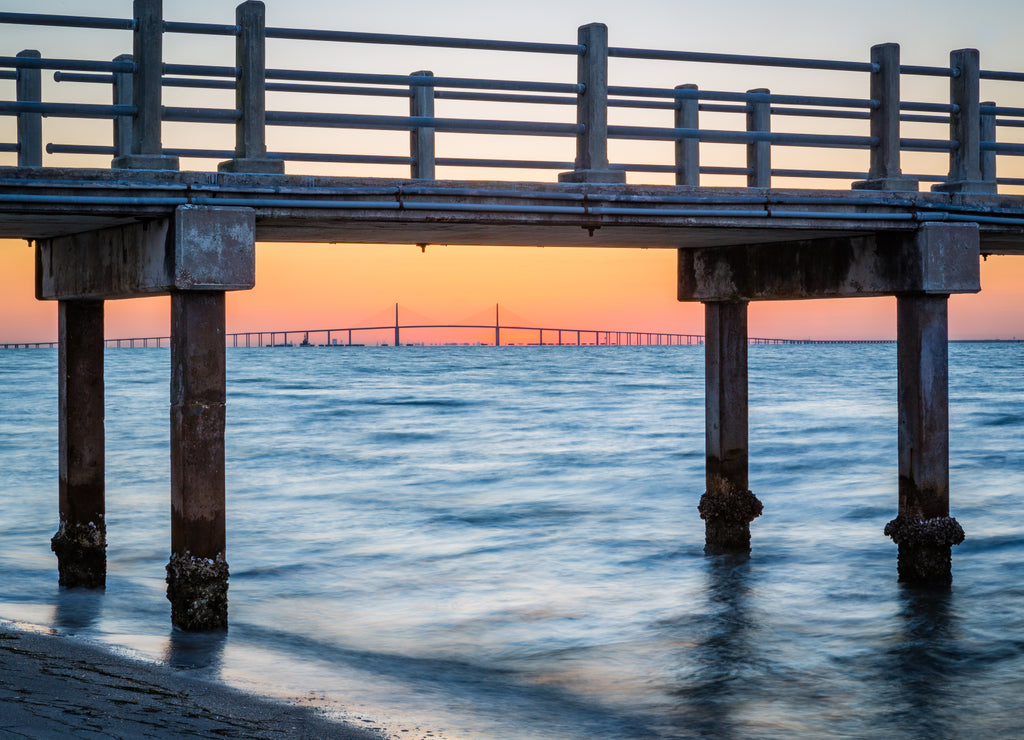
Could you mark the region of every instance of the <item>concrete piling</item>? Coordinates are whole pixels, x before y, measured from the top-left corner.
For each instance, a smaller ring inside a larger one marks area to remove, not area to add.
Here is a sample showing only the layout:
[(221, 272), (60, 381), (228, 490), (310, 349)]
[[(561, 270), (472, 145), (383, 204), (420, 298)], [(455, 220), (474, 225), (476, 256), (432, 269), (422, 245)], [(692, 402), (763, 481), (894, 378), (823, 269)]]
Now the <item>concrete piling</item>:
[(226, 532), (225, 513), (224, 437), (226, 392), (225, 383), (225, 294), (220, 291), (184, 291), (172, 293), (171, 386), (171, 557), (167, 569), (168, 597), (172, 606), (172, 623), (179, 628), (195, 631), (221, 629), (227, 626), (228, 567), (225, 558)]
[(51, 548), (58, 558), (59, 582), (62, 587), (104, 588), (106, 572), (105, 469), (103, 346), (104, 303), (100, 300), (61, 300), (58, 307), (59, 341), (58, 347), (59, 451), (59, 529), (51, 540)]
[(898, 545), (898, 574), (901, 581), (914, 585), (947, 586), (951, 583), (951, 546), (963, 542), (964, 532), (956, 520), (949, 517), (947, 305), (948, 295), (913, 294), (897, 297), (899, 493), (897, 518), (886, 526), (885, 531)]
[(748, 487), (748, 435), (747, 302), (706, 302), (705, 307), (706, 472), (706, 491), (701, 498), (698, 508), (701, 518), (705, 520), (706, 551), (710, 553), (727, 552), (748, 552), (750, 548), (750, 522), (762, 513), (762, 505)]

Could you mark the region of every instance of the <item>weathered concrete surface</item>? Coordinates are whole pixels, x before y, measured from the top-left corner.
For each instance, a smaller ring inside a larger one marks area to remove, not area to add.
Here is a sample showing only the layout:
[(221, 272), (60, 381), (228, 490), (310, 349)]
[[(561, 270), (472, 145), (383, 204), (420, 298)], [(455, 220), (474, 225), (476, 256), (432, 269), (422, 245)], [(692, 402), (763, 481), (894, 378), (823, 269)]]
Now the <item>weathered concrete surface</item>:
[(173, 218), (136, 223), (39, 241), (36, 248), (37, 299), (103, 299), (165, 294), (173, 290), (245, 290), (255, 285), (255, 216), (251, 209), (183, 205), (175, 209)]
[(188, 631), (205, 631), (228, 628), (228, 602), (227, 598), (229, 570), (223, 556), (213, 559), (174, 554), (166, 567), (168, 588), (167, 597), (172, 607), (172, 622), (176, 627)]
[(705, 522), (706, 537), (705, 552), (709, 554), (738, 553), (749, 552), (751, 535), (749, 524), (763, 512), (763, 505), (751, 491), (735, 487), (722, 476), (708, 480), (708, 487), (697, 505), (700, 516)]
[(51, 541), (51, 549), (57, 554), (60, 585), (66, 587), (102, 588), (105, 584), (106, 569), (104, 388), (103, 353), (104, 305), (102, 301), (60, 301), (58, 308), (58, 378), (59, 529)]
[(948, 296), (915, 294), (897, 297), (897, 352), (899, 479), (898, 517), (885, 528), (899, 547), (899, 577), (901, 581), (923, 585), (948, 585), (951, 581), (950, 546), (963, 540), (963, 529), (949, 516), (948, 333)]
[(682, 301), (716, 301), (783, 300), (838, 297), (880, 296), (913, 292), (927, 294), (973, 293), (980, 290), (980, 247), (978, 226), (974, 224), (924, 224), (913, 234), (882, 232), (871, 235), (822, 239), (748, 246), (679, 250), (678, 298)]
[(901, 171), (900, 120), (900, 49), (898, 44), (889, 43), (872, 46), (871, 61), (877, 69), (870, 74), (870, 97), (879, 104), (870, 110), (870, 135), (878, 140), (878, 145), (871, 147), (870, 166), (867, 180), (853, 183), (853, 189), (917, 192), (919, 188), (919, 181), (903, 176)]
[(961, 544), (966, 536), (960, 524), (953, 518), (944, 516), (922, 519), (900, 514), (897, 518), (889, 522), (884, 529), (884, 534), (892, 538), (898, 547), (898, 577), (901, 582), (919, 586), (946, 587), (952, 583), (951, 562), (951, 546)]
[(559, 174), (559, 182), (576, 183), (594, 182), (601, 183), (625, 183), (625, 171), (610, 171), (607, 150), (608, 126), (608, 30), (606, 24), (592, 23), (578, 28), (578, 43), (586, 47), (586, 52), (578, 57), (578, 81), (585, 90), (578, 96), (577, 123), (584, 126), (584, 132), (576, 137), (577, 149), (574, 171)]
[(236, 95), (236, 108), (242, 113), (236, 124), (235, 158), (218, 164), (218, 170), (230, 172), (247, 172), (267, 174), (283, 174), (286, 164), (280, 160), (266, 159), (265, 127), (265, 72), (266, 60), (265, 37), (265, 3), (249, 0), (236, 7), (236, 24), (239, 30), (236, 40), (236, 66), (238, 73), (235, 87)]
[(227, 587), (224, 446), (225, 407), (225, 293), (215, 292), (172, 292), (171, 389), (171, 563), (168, 570), (168, 598), (172, 604), (172, 622), (185, 630), (222, 629), (227, 623)]
[(51, 539), (51, 549), (58, 558), (59, 585), (66, 588), (84, 588), (101, 589), (105, 587), (106, 564), (106, 535), (104, 522), (71, 523), (62, 519), (59, 529)]
[(749, 523), (762, 512), (761, 504), (748, 489), (748, 426), (747, 303), (705, 303), (706, 472), (706, 489), (699, 503), (700, 517), (705, 520), (706, 548), (707, 552), (747, 552), (750, 548)]

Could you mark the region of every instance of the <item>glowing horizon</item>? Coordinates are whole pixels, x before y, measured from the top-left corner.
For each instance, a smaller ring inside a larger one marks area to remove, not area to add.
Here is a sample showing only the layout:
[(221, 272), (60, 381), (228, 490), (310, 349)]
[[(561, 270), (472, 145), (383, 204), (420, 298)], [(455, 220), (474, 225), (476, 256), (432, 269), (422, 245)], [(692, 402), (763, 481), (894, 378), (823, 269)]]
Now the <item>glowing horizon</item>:
[[(276, 330), (350, 323), (398, 302), (423, 314), (455, 320), (499, 303), (539, 324), (703, 334), (702, 306), (676, 302), (674, 250), (557, 249), (431, 246), (423, 253), (414, 245), (259, 244), (257, 249), (257, 287), (228, 296), (228, 331)], [(1024, 62), (1014, 30), (1024, 25), (1024, 4), (1008, 0), (987, 0), (968, 13), (951, 0), (866, 1), (856, 5), (788, 0), (769, 5), (746, 0), (701, 4), (638, 0), (627, 6), (611, 0), (523, 0), (514, 7), (488, 6), (486, 13), (467, 0), (441, 0), (427, 8), (407, 0), (343, 8), (323, 0), (296, 0), (287, 4), (267, 3), (267, 25), (575, 43), (577, 26), (597, 20), (606, 23), (614, 46), (865, 60), (873, 43), (900, 42), (904, 64), (946, 65), (951, 48), (979, 47), (985, 68), (1024, 70)], [(337, 58), (337, 46), (312, 43), (303, 66), (405, 74), (425, 67), (445, 75), (569, 81), (575, 77), (573, 58), (549, 61), (472, 52), (470, 68), (452, 51), (361, 45)], [(891, 339), (895, 334), (894, 298), (751, 304), (749, 334), (785, 338)], [(1024, 337), (1024, 258), (994, 257), (982, 264), (982, 293), (950, 299), (950, 337), (956, 339)], [(32, 252), (21, 242), (0, 240), (0, 341), (44, 341), (56, 335), (56, 305), (35, 302)], [(703, 88), (737, 90), (760, 86), (769, 72), (755, 67), (656, 64), (642, 67), (618, 59), (617, 75), (630, 84), (670, 87), (699, 77)], [(270, 128), (268, 147), (284, 151), (315, 145), (324, 151), (407, 152), (408, 136), (405, 132), (328, 131)], [(495, 145), (503, 156), (572, 159), (571, 139), (480, 136), (466, 140), (438, 134), (439, 156), (494, 156)], [(168, 334), (167, 298), (107, 302), (107, 336)], [(164, 5), (168, 19), (218, 23), (233, 22), (236, 0), (178, 0)], [(174, 60), (221, 61), (228, 40), (170, 34), (166, 54)], [(614, 161), (651, 162), (671, 158), (670, 143), (612, 141), (609, 154)], [(552, 180), (552, 171), (491, 172), (442, 166), (439, 178), (497, 177)], [(63, 28), (47, 31), (48, 56), (74, 57), (82, 48), (79, 36)], [(771, 77), (787, 94), (815, 86), (817, 72), (771, 70)], [(815, 150), (773, 147), (774, 166), (799, 168), (823, 155)], [(702, 145), (702, 158), (713, 164), (742, 164), (742, 146)], [(110, 123), (46, 120), (46, 132), (60, 140)], [(946, 80), (907, 78), (906, 94), (941, 101)], [(329, 170), (335, 174), (408, 177), (408, 167), (346, 166)], [(93, 0), (91, 15), (126, 17), (132, 11), (128, 0)], [(225, 126), (202, 129), (202, 146), (231, 148), (234, 133)], [(168, 123), (163, 137), (166, 146), (194, 143), (196, 129)], [(863, 169), (867, 152), (829, 151), (834, 167)], [(934, 154), (905, 153), (905, 172), (941, 167)], [(22, 48), (18, 26), (0, 26), (0, 38), (12, 55)], [(108, 167), (109, 157), (52, 157), (46, 162)], [(1022, 98), (1021, 83), (993, 83), (983, 94)], [(45, 13), (68, 13), (63, 0), (37, 0), (30, 10)], [(1019, 158), (1000, 157), (1000, 174), (1024, 177)], [(290, 45), (270, 48), (270, 65), (289, 66)], [(835, 94), (865, 95), (866, 78), (850, 75), (850, 87)], [(630, 174), (630, 182), (669, 183), (669, 174)], [(817, 122), (788, 120), (786, 130), (816, 131)], [(736, 177), (705, 176), (703, 185), (737, 185)], [(172, 92), (175, 101), (207, 100), (200, 91)], [(777, 187), (820, 186), (812, 181), (775, 178)], [(1, 117), (0, 140), (9, 139), (14, 119)], [(452, 116), (468, 113), (461, 101), (445, 101)], [(211, 161), (183, 160), (181, 168), (212, 167)], [(1000, 132), (1001, 140), (1021, 141), (1020, 129)], [(634, 112), (616, 111), (617, 123), (632, 123)], [(711, 113), (701, 125), (728, 127)], [(571, 121), (571, 107), (547, 116)], [(905, 136), (919, 136), (916, 125), (908, 124)], [(311, 165), (301, 172), (328, 171)]]

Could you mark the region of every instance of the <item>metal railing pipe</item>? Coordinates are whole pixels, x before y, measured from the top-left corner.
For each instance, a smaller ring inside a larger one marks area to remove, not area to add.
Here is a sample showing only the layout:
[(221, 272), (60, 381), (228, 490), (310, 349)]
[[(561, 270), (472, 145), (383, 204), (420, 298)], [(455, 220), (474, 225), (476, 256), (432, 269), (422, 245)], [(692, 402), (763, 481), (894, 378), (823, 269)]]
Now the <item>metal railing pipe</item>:
[[(38, 167), (42, 165), (42, 112), (26, 110), (17, 114), (18, 166)], [(41, 71), (37, 68), (22, 68), (17, 70), (16, 93), (17, 102), (41, 104)], [(23, 50), (18, 54), (18, 58), (30, 58), (37, 59), (42, 56), (38, 50)]]
[(241, 24), (233, 25), (227, 25), (189, 22), (178, 22), (164, 21), (164, 33), (171, 33), (192, 34), (203, 35), (213, 35), (236, 36), (242, 33)]
[(267, 28), (267, 37), (277, 39), (397, 45), (502, 51), (574, 55), (582, 55), (586, 50), (582, 44), (575, 45), (445, 37), (303, 29), (274, 28)]
[(577, 123), (579, 127), (575, 165), (573, 171), (559, 174), (559, 182), (625, 182), (625, 172), (611, 170), (608, 165), (608, 29), (604, 24), (592, 23), (578, 28), (578, 43), (587, 50), (577, 58), (577, 83), (583, 89), (578, 93), (577, 114)]
[(87, 72), (100, 72), (133, 71), (134, 65), (126, 66), (116, 62), (111, 62), (88, 60), (60, 59), (18, 56), (14, 57), (2, 56), (0, 60), (0, 67), (12, 67), (16, 69), (40, 69), (69, 70)]
[(237, 77), (235, 81), (236, 105), (239, 115), (236, 121), (235, 152), (232, 159), (219, 163), (217, 171), (271, 174), (284, 174), (284, 161), (267, 159), (266, 145), (265, 96), (266, 48), (265, 39), (265, 4), (258, 0), (248, 0), (236, 7), (236, 21), (240, 32), (235, 36)]
[[(410, 130), (410, 154), (413, 161), (411, 169), (411, 179), (431, 180), (435, 179), (435, 130), (431, 127), (416, 127)], [(434, 87), (421, 84), (410, 86), (410, 117), (434, 118)], [(432, 77), (433, 73), (427, 70), (413, 72), (413, 78)]]
[(697, 52), (658, 50), (613, 47), (609, 49), (609, 57), (658, 60), (731, 64), (835, 71), (874, 72), (874, 66), (870, 63), (783, 57)]
[(11, 24), (60, 27), (119, 30), (134, 30), (135, 22), (131, 19), (120, 19), (82, 16), (0, 12), (0, 23)]
[(75, 118), (111, 118), (121, 115), (133, 115), (136, 111), (135, 107), (94, 104), (66, 103), (4, 102), (0, 101), (0, 115), (14, 115), (26, 113), (37, 114), (50, 117)]
[[(771, 141), (755, 139), (747, 142), (747, 164), (748, 170), (747, 183), (748, 187), (765, 188), (771, 188)], [(753, 133), (770, 132), (771, 128), (770, 113), (770, 106), (768, 102), (756, 101), (752, 99), (747, 103), (746, 122), (747, 131)], [(770, 91), (765, 88), (758, 88), (747, 91), (750, 93), (767, 95)]]
[[(699, 139), (677, 139), (675, 143), (675, 153), (676, 185), (699, 186), (700, 163), (699, 158)], [(677, 97), (675, 103), (674, 127), (684, 129), (699, 129), (699, 101), (695, 98), (689, 98)], [(692, 84), (677, 86), (676, 90), (696, 90), (698, 85)]]
[(472, 133), (549, 136), (576, 136), (582, 128), (577, 124), (481, 119), (427, 118), (378, 115), (344, 114), (292, 111), (267, 111), (267, 121), (269, 125), (339, 128), (395, 130), (409, 130), (419, 127), (431, 127), (439, 131)]

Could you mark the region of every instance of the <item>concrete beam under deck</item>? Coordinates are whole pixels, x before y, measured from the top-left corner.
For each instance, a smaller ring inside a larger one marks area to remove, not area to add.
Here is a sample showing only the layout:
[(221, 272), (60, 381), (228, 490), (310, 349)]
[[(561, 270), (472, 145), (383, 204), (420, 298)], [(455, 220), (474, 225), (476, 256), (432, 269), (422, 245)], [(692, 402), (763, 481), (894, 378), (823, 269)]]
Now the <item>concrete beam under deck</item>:
[(40, 240), (36, 250), (36, 295), (41, 300), (65, 299), (88, 300), (138, 297), (184, 290), (226, 291), (252, 288), (255, 283), (255, 215), (253, 209), (178, 206), (170, 217)]
[(979, 225), (982, 254), (1024, 254), (1024, 196), (794, 189), (763, 189), (581, 183), (430, 181), (196, 172), (119, 171), (48, 168), (0, 168), (0, 238), (46, 239), (141, 221), (170, 218), (181, 204), (254, 209), (257, 241), (522, 246), (689, 248), (754, 244), (870, 234), (879, 231), (914, 232), (925, 222), (955, 223), (983, 217)]
[(869, 235), (720, 248), (679, 249), (678, 297), (680, 301), (727, 301), (782, 300), (846, 297), (881, 296), (910, 293), (931, 294), (971, 293), (980, 291), (979, 232), (976, 224), (924, 224), (913, 234), (882, 232)]

